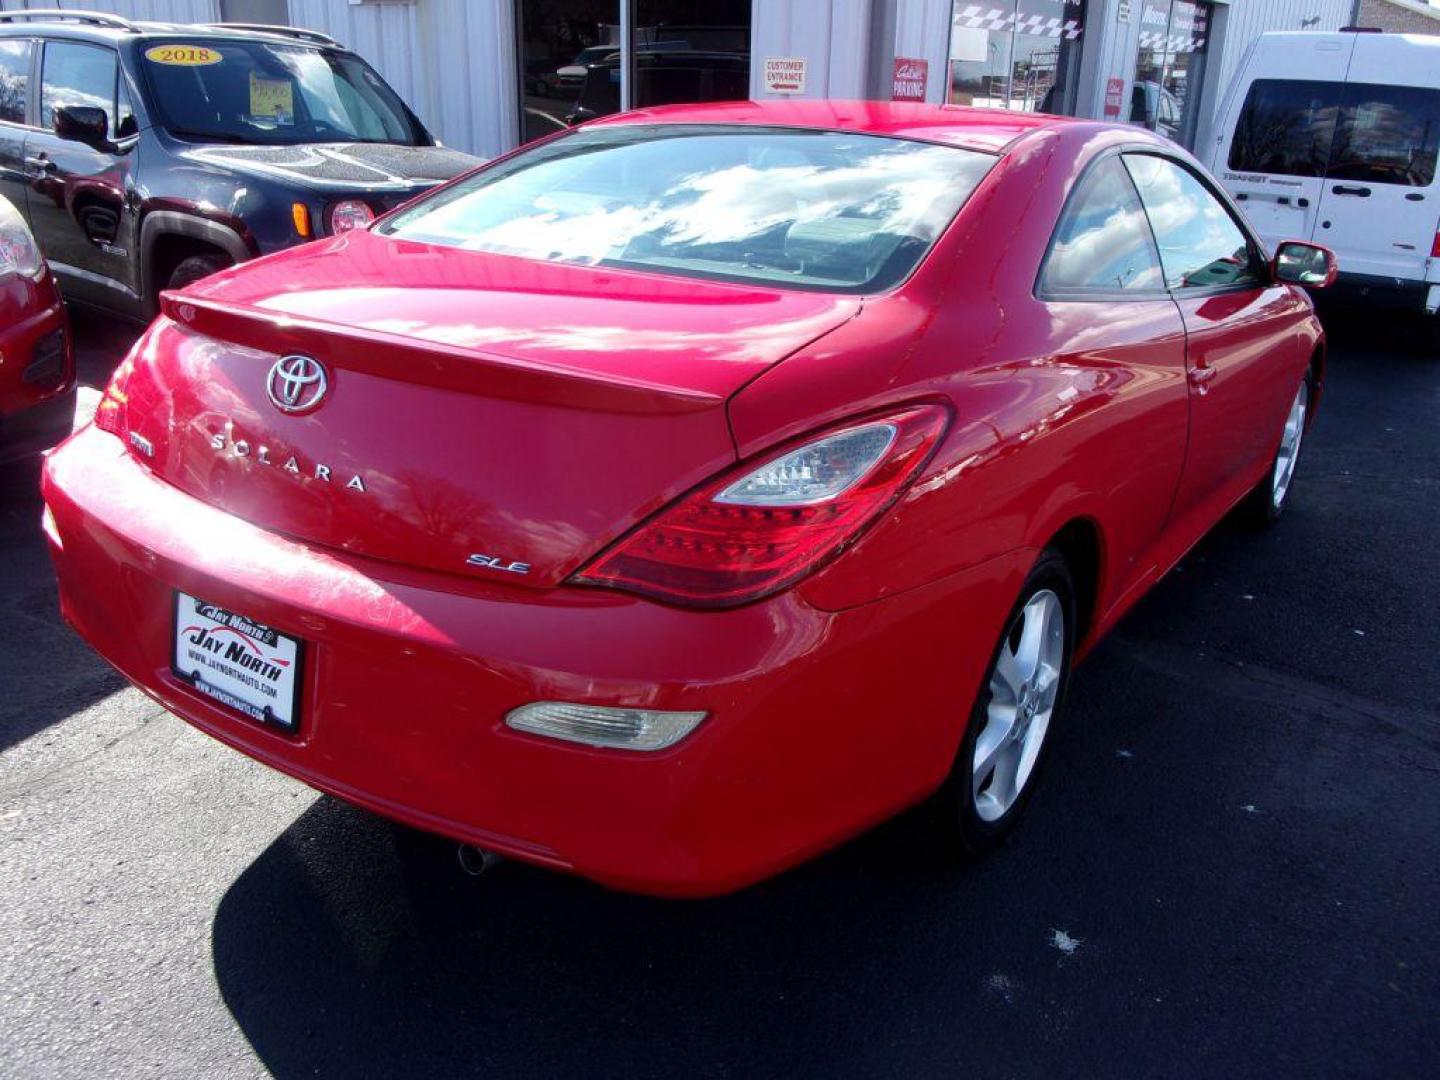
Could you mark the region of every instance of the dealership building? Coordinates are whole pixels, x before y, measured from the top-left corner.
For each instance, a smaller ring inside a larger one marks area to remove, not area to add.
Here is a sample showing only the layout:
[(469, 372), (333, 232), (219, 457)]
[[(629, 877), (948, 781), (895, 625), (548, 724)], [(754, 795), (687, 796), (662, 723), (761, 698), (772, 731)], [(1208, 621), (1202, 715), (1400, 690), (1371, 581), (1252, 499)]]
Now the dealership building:
[[(177, 22), (281, 22), (325, 32), (369, 59), (446, 145), (489, 157), (571, 122), (630, 105), (743, 98), (815, 97), (917, 100), (1061, 113), (1141, 124), (1196, 149), (1207, 145), (1217, 107), (1250, 41), (1268, 30), (1336, 30), (1356, 22), (1385, 29), (1440, 32), (1440, 12), (1417, 0), (782, 0), (67, 0), (62, 6)], [(0, 0), (0, 9), (55, 6), (41, 0)]]

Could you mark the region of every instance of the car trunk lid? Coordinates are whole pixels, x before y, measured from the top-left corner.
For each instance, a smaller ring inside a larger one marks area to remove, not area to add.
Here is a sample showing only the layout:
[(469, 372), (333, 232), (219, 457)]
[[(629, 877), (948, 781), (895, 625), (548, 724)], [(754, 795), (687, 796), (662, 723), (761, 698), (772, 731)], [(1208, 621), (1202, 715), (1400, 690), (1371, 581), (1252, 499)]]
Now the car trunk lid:
[[(543, 587), (558, 583), (633, 524), (736, 459), (724, 405), (731, 394), (771, 365), (854, 315), (858, 299), (548, 264), (500, 256), (430, 249), (361, 233), (220, 275), (189, 292), (166, 295), (163, 318), (137, 350), (137, 363), (127, 385), (126, 423), (153, 470), (185, 491), (263, 526), (322, 545), (406, 564)], [(318, 382), (302, 383), (289, 403), (286, 376), (311, 372), (304, 363), (277, 370), (279, 360), (306, 357), (324, 372), (324, 393), (313, 401)]]

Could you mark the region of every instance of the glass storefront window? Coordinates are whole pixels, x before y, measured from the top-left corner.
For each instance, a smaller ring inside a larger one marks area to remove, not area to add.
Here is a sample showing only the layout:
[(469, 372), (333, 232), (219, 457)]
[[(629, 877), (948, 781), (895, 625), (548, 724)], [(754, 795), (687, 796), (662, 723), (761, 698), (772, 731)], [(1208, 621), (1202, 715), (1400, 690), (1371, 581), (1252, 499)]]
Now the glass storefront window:
[(1085, 0), (1009, 0), (1001, 5), (965, 3), (953, 0), (947, 99), (948, 103), (1054, 113), (1074, 113), (1085, 13)]
[(1132, 87), (1129, 117), (1131, 121), (1186, 145), (1192, 145), (1199, 113), (1198, 105), (1204, 74), (1212, 5), (1191, 0), (1144, 0), (1140, 7), (1140, 34), (1135, 75)]
[(750, 46), (751, 0), (519, 0), (521, 31), (520, 69), (522, 106), (522, 141), (527, 142), (571, 125), (618, 111), (621, 105), (622, 4), (629, 4), (634, 61), (632, 95), (633, 107), (709, 101), (744, 100), (750, 97)]
[(572, 117), (589, 65), (601, 62), (620, 49), (620, 0), (519, 0), (520, 45), (521, 141), (526, 142), (565, 128)]
[(750, 45), (752, 0), (628, 0), (633, 4), (634, 86), (634, 107), (741, 100), (750, 98)]

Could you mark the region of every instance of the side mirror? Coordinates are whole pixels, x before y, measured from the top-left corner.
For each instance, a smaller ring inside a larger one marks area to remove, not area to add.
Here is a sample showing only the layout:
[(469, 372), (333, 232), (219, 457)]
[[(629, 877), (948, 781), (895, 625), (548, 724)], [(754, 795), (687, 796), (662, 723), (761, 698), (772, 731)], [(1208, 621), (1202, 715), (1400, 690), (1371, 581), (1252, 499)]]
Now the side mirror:
[(1338, 275), (1338, 265), (1335, 254), (1324, 246), (1298, 241), (1284, 241), (1278, 246), (1272, 265), (1273, 276), (1276, 281), (1290, 283), (1310, 288), (1323, 288), (1332, 284)]
[(96, 150), (105, 151), (113, 148), (109, 138), (109, 122), (107, 113), (103, 108), (77, 105), (55, 107), (53, 129), (56, 136), (63, 140), (79, 142)]

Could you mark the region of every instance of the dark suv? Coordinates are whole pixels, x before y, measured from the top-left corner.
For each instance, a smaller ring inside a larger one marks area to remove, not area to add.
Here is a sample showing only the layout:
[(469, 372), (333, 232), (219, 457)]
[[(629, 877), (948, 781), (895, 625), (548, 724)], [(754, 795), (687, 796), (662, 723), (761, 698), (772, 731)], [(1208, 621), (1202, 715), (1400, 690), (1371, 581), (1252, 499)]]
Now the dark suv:
[(439, 146), (397, 94), (362, 59), (321, 34), (279, 27), (137, 23), (104, 14), (34, 10), (0, 13), (0, 193), (22, 210), (67, 297), (141, 319), (152, 317), (160, 290), (180, 287), (232, 263), (359, 225), (480, 162)]

